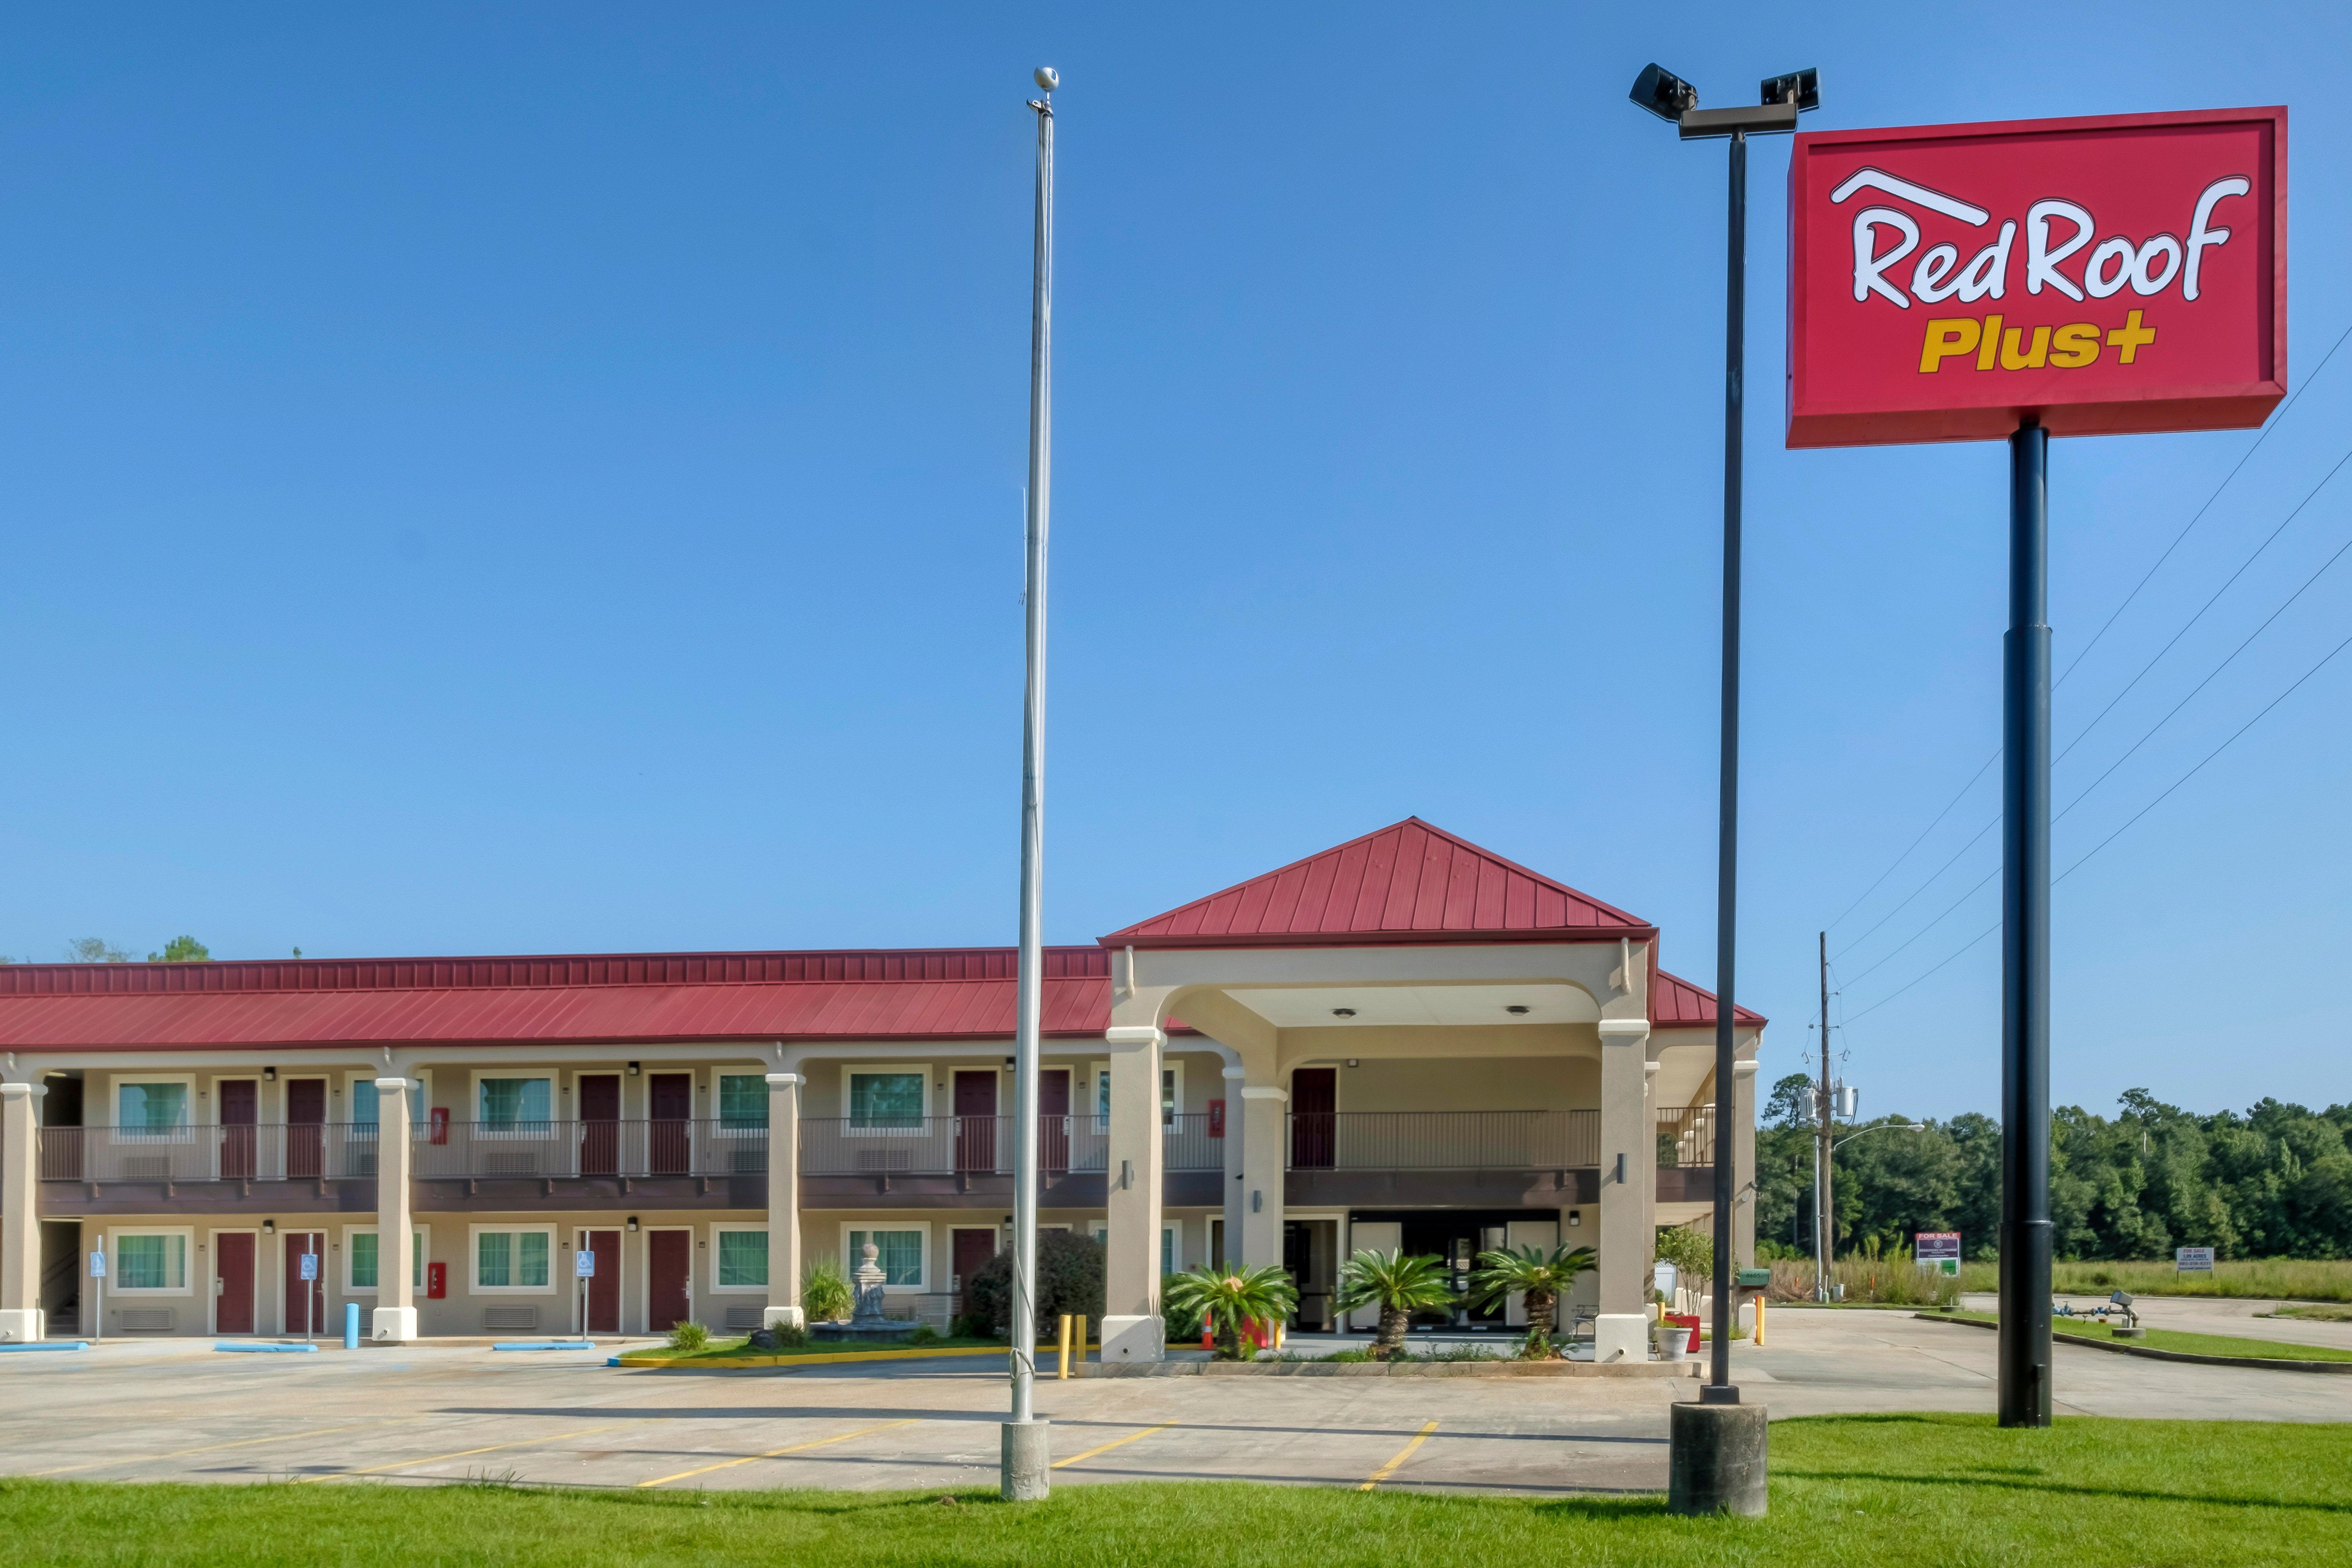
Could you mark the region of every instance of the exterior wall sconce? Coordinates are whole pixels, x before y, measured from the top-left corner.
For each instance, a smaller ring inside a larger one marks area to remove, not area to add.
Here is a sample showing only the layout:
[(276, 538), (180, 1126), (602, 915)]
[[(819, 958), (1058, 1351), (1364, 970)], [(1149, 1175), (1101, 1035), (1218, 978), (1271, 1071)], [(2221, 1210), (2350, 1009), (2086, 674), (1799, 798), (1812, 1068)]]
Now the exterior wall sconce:
[(628, 1076), (639, 1076), (641, 1070), (640, 1062), (633, 1060), (627, 1062), (625, 1070)]
[(273, 1217), (263, 1221), (261, 1228), (264, 1235), (275, 1235), (275, 1223)]
[(1347, 1058), (1345, 1064), (1348, 1068), (1359, 1068), (1359, 1058)]
[(264, 1067), (262, 1077), (264, 1082), (275, 1082), (277, 1079), (277, 1073), (274, 1066)]
[(1253, 1190), (1250, 1195), (1250, 1203), (1251, 1212), (1255, 1213), (1263, 1212), (1263, 1194), (1262, 1190)]
[(639, 1229), (639, 1221), (638, 1216), (633, 1215), (626, 1217), (625, 1223), (626, 1230), (631, 1233), (636, 1233)]
[(1570, 1228), (1580, 1226), (1581, 1215), (1580, 1210), (1571, 1210), (1569, 1214), (1567, 1223)]

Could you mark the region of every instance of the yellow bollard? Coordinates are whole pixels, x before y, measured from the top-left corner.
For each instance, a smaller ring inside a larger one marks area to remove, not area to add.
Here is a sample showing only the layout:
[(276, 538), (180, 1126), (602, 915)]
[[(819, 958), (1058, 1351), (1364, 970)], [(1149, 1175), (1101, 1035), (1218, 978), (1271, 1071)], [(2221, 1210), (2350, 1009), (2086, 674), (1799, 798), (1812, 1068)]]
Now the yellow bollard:
[(1070, 1363), (1072, 1323), (1071, 1314), (1061, 1314), (1058, 1321), (1058, 1379), (1066, 1381), (1070, 1376)]
[(1765, 1347), (1766, 1310), (1766, 1300), (1760, 1292), (1755, 1299), (1755, 1319), (1752, 1342), (1757, 1349)]
[(1075, 1337), (1076, 1359), (1081, 1365), (1085, 1363), (1089, 1330), (1089, 1319), (1085, 1315), (1077, 1315), (1076, 1320), (1076, 1329)]

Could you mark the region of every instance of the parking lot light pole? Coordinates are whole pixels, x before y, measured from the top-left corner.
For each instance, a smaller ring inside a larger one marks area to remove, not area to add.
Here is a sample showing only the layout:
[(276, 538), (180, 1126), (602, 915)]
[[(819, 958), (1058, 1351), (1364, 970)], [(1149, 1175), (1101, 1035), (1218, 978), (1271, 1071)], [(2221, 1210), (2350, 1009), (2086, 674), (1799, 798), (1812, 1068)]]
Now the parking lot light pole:
[[(1800, 113), (1818, 105), (1817, 73), (1810, 68), (1763, 81), (1757, 106), (1702, 110), (1695, 87), (1653, 63), (1641, 73), (1629, 95), (1635, 104), (1676, 124), (1681, 140), (1729, 139), (1727, 216), (1717, 924), (1713, 1308), (1711, 1366), (1700, 1406), (1738, 1407), (1738, 1392), (1730, 1376), (1735, 1131), (1726, 1101), (1736, 1075), (1735, 993), (1747, 142), (1749, 135), (1794, 132)], [(1670, 1508), (1682, 1512), (1728, 1512), (1759, 1515), (1764, 1511), (1764, 1430), (1760, 1410), (1706, 1420), (1686, 1416), (1678, 1404), (1670, 1461)]]
[(1025, 680), (1020, 852), (1015, 1073), (1014, 1185), (1011, 1321), (1011, 1419), (1002, 1426), (1001, 1495), (1006, 1501), (1043, 1500), (1050, 1488), (1050, 1426), (1034, 1416), (1035, 1278), (1038, 1201), (1038, 1058), (1042, 1001), (1042, 837), (1046, 629), (1046, 576), (1050, 506), (1051, 444), (1050, 369), (1053, 231), (1053, 92), (1060, 79), (1051, 67), (1038, 67), (1033, 77), (1042, 94), (1028, 104), (1037, 115), (1036, 177), (1034, 226), (1032, 384), (1025, 553)]

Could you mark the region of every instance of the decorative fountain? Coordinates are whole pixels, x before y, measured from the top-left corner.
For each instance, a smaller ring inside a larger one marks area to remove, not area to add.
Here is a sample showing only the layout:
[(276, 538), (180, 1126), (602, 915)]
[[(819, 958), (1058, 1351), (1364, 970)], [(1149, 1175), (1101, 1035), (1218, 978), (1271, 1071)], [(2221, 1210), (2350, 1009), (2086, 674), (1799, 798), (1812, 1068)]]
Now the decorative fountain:
[(877, 1262), (878, 1247), (870, 1240), (862, 1247), (862, 1259), (853, 1277), (855, 1290), (853, 1316), (846, 1323), (834, 1322), (811, 1325), (811, 1338), (854, 1342), (898, 1342), (909, 1338), (918, 1325), (913, 1320), (893, 1320), (884, 1315), (884, 1286), (887, 1275)]

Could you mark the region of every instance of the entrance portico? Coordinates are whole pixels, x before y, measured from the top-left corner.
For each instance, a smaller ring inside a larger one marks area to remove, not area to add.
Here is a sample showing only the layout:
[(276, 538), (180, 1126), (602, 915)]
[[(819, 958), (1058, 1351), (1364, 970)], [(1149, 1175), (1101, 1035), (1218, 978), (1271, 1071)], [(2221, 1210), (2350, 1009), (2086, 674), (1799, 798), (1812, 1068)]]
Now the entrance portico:
[[(1111, 952), (1113, 1069), (1108, 1165), (1116, 1183), (1153, 1171), (1161, 1147), (1159, 1057), (1174, 1027), (1205, 1036), (1229, 1056), (1226, 1140), (1241, 1155), (1231, 1175), (1242, 1265), (1282, 1264), (1286, 1194), (1298, 1165), (1341, 1167), (1354, 1148), (1410, 1135), (1423, 1146), (1383, 1162), (1428, 1174), (1389, 1189), (1411, 1206), (1440, 1206), (1450, 1194), (1439, 1173), (1485, 1172), (1500, 1163), (1534, 1172), (1533, 1154), (1498, 1162), (1495, 1144), (1537, 1134), (1532, 1117), (1597, 1112), (1597, 1147), (1553, 1153), (1556, 1185), (1522, 1184), (1517, 1202), (1550, 1205), (1563, 1239), (1594, 1236), (1600, 1254), (1598, 1354), (1641, 1359), (1660, 1149), (1653, 1082), (1684, 1091), (1710, 1041), (1692, 1003), (1705, 994), (1658, 971), (1656, 927), (1412, 818), (1100, 939)], [(1158, 1181), (1111, 1195), (1106, 1359), (1159, 1359)], [(1344, 1064), (1335, 1079), (1379, 1085), (1362, 1100), (1339, 1088), (1328, 1110), (1300, 1115), (1288, 1103), (1299, 1069)], [(1752, 1059), (1761, 1019), (1743, 1015), (1742, 1054)], [(1432, 1111), (1488, 1120), (1431, 1127)], [(1588, 1204), (1599, 1210), (1597, 1226), (1570, 1228)], [(1676, 1028), (1659, 1029), (1658, 1000)], [(1598, 1166), (1592, 1193), (1578, 1179)]]

